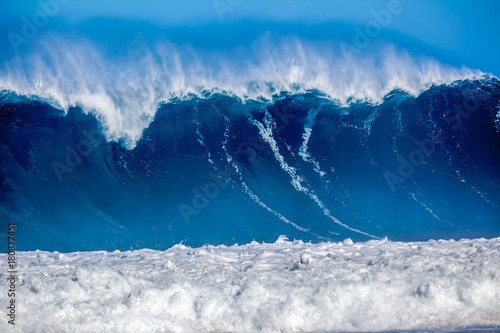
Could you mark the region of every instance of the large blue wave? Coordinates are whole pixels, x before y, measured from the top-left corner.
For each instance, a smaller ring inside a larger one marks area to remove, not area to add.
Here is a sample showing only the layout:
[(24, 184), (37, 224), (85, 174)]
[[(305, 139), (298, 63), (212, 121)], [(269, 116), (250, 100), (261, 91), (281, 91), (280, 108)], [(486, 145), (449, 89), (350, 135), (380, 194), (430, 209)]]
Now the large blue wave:
[(79, 250), (145, 248), (164, 249), (182, 241), (188, 245), (245, 243), (253, 240), (273, 241), (280, 235), (310, 241), (351, 239), (358, 240), (387, 237), (393, 240), (425, 240), (433, 238), (491, 237), (500, 236), (500, 140), (499, 109), (500, 83), (496, 78), (485, 77), (475, 80), (464, 80), (433, 86), (416, 96), (394, 89), (379, 104), (360, 101), (343, 104), (329, 98), (321, 91), (278, 92), (271, 100), (257, 99), (243, 100), (233, 94), (207, 92), (162, 103), (151, 122), (133, 146), (119, 140), (109, 140), (105, 119), (97, 113), (87, 113), (79, 107), (72, 107), (65, 113), (42, 98), (4, 90), (0, 98), (0, 117), (1, 181), (0, 214), (2, 219), (17, 221), (21, 240), (19, 246), (22, 251), (37, 249), (67, 251)]

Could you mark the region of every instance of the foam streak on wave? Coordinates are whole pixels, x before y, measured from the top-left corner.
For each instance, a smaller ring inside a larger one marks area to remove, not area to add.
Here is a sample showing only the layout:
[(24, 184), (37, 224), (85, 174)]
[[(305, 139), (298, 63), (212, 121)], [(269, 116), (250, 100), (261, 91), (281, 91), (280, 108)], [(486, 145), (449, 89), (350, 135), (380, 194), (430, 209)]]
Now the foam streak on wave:
[(326, 173), (322, 171), (319, 164), (310, 154), (307, 150), (309, 140), (312, 134), (312, 130), (317, 114), (321, 109), (321, 105), (316, 109), (311, 109), (308, 114), (307, 121), (304, 126), (303, 142), (299, 149), (299, 154), (305, 162), (311, 163), (314, 167), (314, 171), (320, 175), (322, 178)]
[(280, 164), (281, 168), (290, 176), (292, 185), (296, 191), (303, 192), (318, 205), (326, 216), (335, 223), (349, 230), (377, 239), (378, 237), (351, 227), (343, 223), (332, 215), (330, 211), (318, 197), (315, 193), (302, 185), (304, 178), (297, 174), (297, 170), (293, 167), (289, 166), (282, 155), (280, 154), (279, 149), (273, 135), (273, 130), (275, 129), (275, 125), (272, 121), (272, 117), (266, 110), (265, 125), (254, 119), (250, 118), (249, 119), (259, 130), (261, 136), (270, 146), (275, 158)]
[[(204, 142), (205, 140), (203, 133), (201, 131), (201, 123), (197, 120), (198, 114), (198, 108), (199, 107), (195, 106), (193, 122), (196, 126), (196, 131), (198, 138), (197, 140), (202, 147), (204, 148), (207, 155), (207, 159), (210, 164), (214, 166), (215, 171), (218, 171), (212, 158), (211, 152), (210, 151)], [(227, 139), (226, 137), (226, 141), (227, 143)]]
[(419, 200), (414, 193), (408, 193), (411, 195), (412, 199), (419, 203), (422, 207), (423, 207), (436, 219), (441, 222), (446, 223), (454, 227), (455, 227), (459, 228), (455, 225), (446, 220), (443, 219), (436, 215), (432, 209), (428, 207), (425, 203)]
[(224, 114), (225, 125), (224, 140), (222, 146), (223, 151), (224, 151), (227, 163), (232, 166), (232, 167), (237, 174), (239, 178), (241, 187), (243, 192), (248, 195), (251, 199), (253, 201), (263, 208), (277, 217), (282, 221), (286, 223), (291, 225), (298, 230), (304, 232), (308, 232), (319, 238), (323, 239), (325, 238), (311, 232), (307, 229), (301, 227), (295, 223), (289, 220), (281, 214), (268, 206), (255, 194), (252, 191), (245, 182), (237, 164), (235, 162), (233, 158), (229, 153), (226, 146), (229, 135), (229, 125), (230, 121)]
[(485, 194), (480, 191), (474, 186), (469, 184), (461, 174), (459, 170), (455, 170), (456, 173), (458, 178), (460, 181), (461, 182), (466, 185), (470, 188), (475, 191), (477, 195), (478, 195), (486, 202), (490, 205), (494, 207), (499, 208), (499, 206), (489, 200), (485, 195)]

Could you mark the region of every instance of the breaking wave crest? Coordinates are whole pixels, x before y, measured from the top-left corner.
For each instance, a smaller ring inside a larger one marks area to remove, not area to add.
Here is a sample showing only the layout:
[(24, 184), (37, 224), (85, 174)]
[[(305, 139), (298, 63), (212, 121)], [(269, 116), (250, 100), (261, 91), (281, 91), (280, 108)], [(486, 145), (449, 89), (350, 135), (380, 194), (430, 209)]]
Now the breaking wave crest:
[(66, 110), (77, 105), (86, 112), (92, 112), (103, 124), (107, 138), (113, 141), (120, 141), (130, 148), (134, 147), (145, 129), (153, 120), (159, 105), (173, 100), (196, 96), (201, 97), (221, 92), (244, 100), (272, 100), (284, 93), (301, 93), (314, 90), (343, 105), (358, 101), (380, 103), (387, 94), (396, 89), (416, 95), (433, 85), (448, 84), (457, 80), (479, 78), (483, 73), (465, 68), (459, 69), (444, 65), (425, 57), (412, 57), (406, 52), (391, 45), (383, 45), (359, 55), (341, 53), (337, 45), (319, 43), (290, 37), (284, 38), (263, 37), (248, 48), (222, 51), (204, 51), (188, 46), (164, 42), (148, 45), (144, 42), (130, 43), (128, 53), (114, 54), (87, 40), (68, 40), (55, 36), (37, 41), (33, 47), (37, 52), (24, 54), (4, 63), (0, 71), (0, 89), (18, 94), (41, 99), (60, 109)]

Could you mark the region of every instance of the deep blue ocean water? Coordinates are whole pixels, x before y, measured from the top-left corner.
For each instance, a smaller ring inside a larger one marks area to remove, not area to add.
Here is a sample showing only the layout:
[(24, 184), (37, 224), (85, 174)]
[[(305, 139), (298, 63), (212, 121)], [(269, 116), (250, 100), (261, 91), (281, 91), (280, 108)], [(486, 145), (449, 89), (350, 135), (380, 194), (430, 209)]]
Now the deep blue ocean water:
[(204, 96), (193, 96), (162, 103), (135, 147), (129, 147), (119, 140), (106, 140), (104, 127), (98, 116), (73, 106), (66, 114), (42, 99), (3, 91), (0, 96), (0, 218), (18, 224), (19, 250), (54, 250), (63, 251), (142, 248), (165, 249), (180, 242), (188, 245), (249, 243), (253, 240), (272, 242), (281, 235), (306, 241), (341, 240), (348, 238), (358, 241), (387, 237), (392, 240), (412, 241), (445, 238), (500, 237), (500, 83), (496, 78), (484, 77), (477, 80), (467, 80), (432, 86), (416, 97), (399, 90), (390, 91), (380, 104), (356, 102), (343, 106), (316, 90), (294, 93), (281, 92), (269, 100), (242, 100), (230, 94), (205, 92)]

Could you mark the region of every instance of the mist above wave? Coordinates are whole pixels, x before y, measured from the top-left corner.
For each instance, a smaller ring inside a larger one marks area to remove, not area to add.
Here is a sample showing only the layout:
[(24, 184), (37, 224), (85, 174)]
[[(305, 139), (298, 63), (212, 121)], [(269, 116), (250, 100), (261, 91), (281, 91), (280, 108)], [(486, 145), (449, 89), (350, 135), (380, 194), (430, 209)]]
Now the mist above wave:
[(483, 73), (465, 68), (459, 69), (444, 65), (430, 58), (410, 56), (407, 52), (392, 45), (378, 45), (358, 55), (342, 53), (334, 44), (313, 42), (290, 37), (284, 38), (263, 37), (249, 47), (234, 48), (230, 51), (201, 51), (190, 46), (163, 42), (148, 44), (144, 42), (132, 42), (125, 48), (129, 51), (118, 53), (109, 51), (87, 40), (69, 40), (59, 37), (52, 36), (36, 42), (36, 51), (12, 58), (0, 68), (0, 89), (43, 99), (58, 108), (66, 110), (74, 106), (80, 107), (86, 112), (92, 112), (102, 122), (107, 138), (112, 141), (121, 141), (129, 148), (134, 147), (145, 129), (152, 121), (160, 104), (193, 96), (202, 97), (207, 94), (224, 93), (244, 100), (253, 99), (271, 100), (282, 93), (298, 93), (310, 90), (316, 90), (342, 105), (355, 101), (378, 103), (390, 92), (397, 88), (415, 96), (434, 84), (445, 84), (462, 79), (478, 77)]

